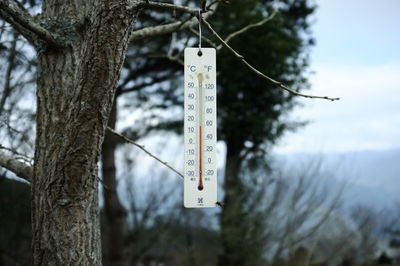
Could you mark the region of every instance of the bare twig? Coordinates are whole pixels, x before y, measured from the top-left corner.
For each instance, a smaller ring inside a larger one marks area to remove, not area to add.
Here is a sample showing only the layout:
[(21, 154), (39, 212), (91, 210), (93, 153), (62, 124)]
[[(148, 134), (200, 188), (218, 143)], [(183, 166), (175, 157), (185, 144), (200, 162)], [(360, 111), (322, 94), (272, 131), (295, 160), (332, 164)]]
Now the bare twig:
[(177, 21), (170, 23), (162, 25), (153, 26), (147, 27), (133, 31), (131, 35), (130, 40), (131, 42), (134, 41), (153, 37), (171, 33), (180, 30), (185, 29), (188, 27), (192, 26), (197, 25), (197, 19), (194, 17), (189, 20), (185, 22), (179, 21)]
[[(147, 27), (133, 31), (130, 38), (130, 41), (134, 41), (149, 38), (166, 34), (170, 34), (170, 33), (196, 26), (198, 24), (198, 20), (196, 17), (199, 11), (195, 9), (189, 9), (191, 15), (188, 19), (181, 21), (177, 21), (162, 25), (153, 26)], [(206, 8), (207, 11), (203, 13), (203, 18), (205, 19), (209, 17), (214, 13), (218, 6), (219, 1), (214, 1), (209, 4)], [(169, 4), (167, 6), (163, 5), (166, 9), (167, 7), (173, 11), (173, 5)], [(214, 5), (213, 9), (210, 8)], [(157, 4), (163, 4), (162, 2)], [(148, 2), (151, 3), (156, 3), (154, 2)]]
[(14, 30), (13, 32), (13, 37), (9, 53), (7, 60), (8, 65), (6, 70), (4, 79), (5, 79), (3, 92), (1, 97), (0, 100), (0, 115), (1, 115), (4, 109), (7, 99), (10, 95), (13, 89), (11, 84), (12, 74), (13, 68), (14, 70), (16, 56), (17, 54), (17, 50), (16, 46), (17, 46), (18, 35)]
[[(277, 10), (273, 10), (275, 11), (269, 16), (262, 20), (258, 22), (253, 24), (249, 24), (239, 30), (232, 33), (228, 35), (228, 37), (224, 40), (227, 44), (233, 38), (238, 36), (239, 35), (244, 33), (250, 29), (261, 26), (272, 20), (278, 12)], [(218, 51), (219, 50), (224, 46), (222, 44), (217, 47)]]
[(120, 138), (126, 142), (133, 145), (137, 147), (143, 151), (148, 155), (161, 163), (177, 174), (183, 178), (184, 176), (177, 170), (168, 164), (167, 162), (163, 161), (153, 154), (146, 149), (145, 148), (144, 146), (137, 143), (127, 137), (123, 135), (118, 133), (111, 128), (107, 126), (107, 130), (111, 133)]
[(19, 157), (13, 157), (16, 159), (20, 159), (24, 161), (29, 165), (31, 166), (33, 165), (32, 160), (33, 162), (32, 158), (30, 158), (24, 154), (20, 153), (13, 149), (2, 145), (0, 143), (0, 150), (5, 150), (10, 152)]
[[(147, 150), (144, 146), (137, 143), (127, 137), (123, 135), (118, 133), (111, 128), (107, 126), (107, 130), (114, 135), (120, 138), (124, 141), (137, 147), (143, 151), (148, 155), (162, 164), (174, 172), (181, 177), (184, 178), (184, 175), (177, 170), (171, 166), (166, 162), (160, 159), (156, 156)], [(223, 207), (223, 203), (218, 201), (215, 204), (220, 207), (222, 208)]]
[(52, 34), (46, 29), (37, 24), (31, 16), (24, 10), (20, 9), (20, 7), (13, 2), (9, 0), (2, 0), (0, 3), (0, 17), (4, 18), (7, 22), (14, 26), (14, 28), (26, 38), (34, 45), (37, 45), (38, 40), (42, 40), (54, 47), (58, 47), (59, 46), (56, 41)]
[(198, 13), (198, 9), (195, 9), (184, 6), (182, 6), (174, 4), (151, 1), (149, 1), (145, 3), (142, 4), (146, 7), (154, 8), (159, 9), (169, 10), (174, 11), (179, 11), (190, 14), (195, 15)]
[[(169, 3), (158, 2), (154, 1), (147, 1), (141, 5), (145, 6), (143, 7), (148, 7), (157, 9), (161, 9), (168, 10), (173, 12), (180, 11), (186, 13), (191, 14), (195, 16), (199, 13), (199, 8), (192, 8), (185, 6), (178, 5)], [(213, 11), (211, 8), (212, 6), (217, 4), (219, 2), (217, 1), (211, 2), (210, 4), (206, 6), (206, 1), (202, 1), (202, 3), (200, 7), (200, 11), (203, 13), (210, 12), (208, 11)]]
[(171, 36), (171, 40), (168, 50), (167, 55), (168, 57), (172, 56), (174, 48), (174, 44), (176, 43), (177, 35), (177, 34), (175, 31), (174, 34), (173, 32)]
[(233, 49), (229, 44), (224, 41), (205, 19), (201, 19), (203, 23), (207, 28), (218, 40), (225, 47), (237, 58), (252, 71), (258, 75), (259, 76), (265, 79), (271, 83), (292, 94), (296, 96), (299, 96), (307, 98), (315, 98), (329, 100), (333, 101), (341, 99), (339, 98), (333, 98), (326, 96), (320, 96), (304, 94), (296, 91), (288, 87), (281, 82), (277, 81), (270, 77), (266, 75), (257, 69), (247, 62), (245, 58)]
[(165, 58), (169, 60), (177, 63), (181, 65), (182, 66), (184, 66), (184, 62), (180, 59), (179, 54), (175, 56), (171, 56), (167, 54), (151, 54), (147, 57), (150, 58)]
[[(209, 39), (207, 37), (203, 36), (201, 36), (202, 40), (203, 40), (208, 43), (208, 44), (216, 49), (218, 49), (217, 45)], [(189, 28), (190, 31), (200, 38), (200, 35), (198, 31), (193, 29), (194, 28)]]

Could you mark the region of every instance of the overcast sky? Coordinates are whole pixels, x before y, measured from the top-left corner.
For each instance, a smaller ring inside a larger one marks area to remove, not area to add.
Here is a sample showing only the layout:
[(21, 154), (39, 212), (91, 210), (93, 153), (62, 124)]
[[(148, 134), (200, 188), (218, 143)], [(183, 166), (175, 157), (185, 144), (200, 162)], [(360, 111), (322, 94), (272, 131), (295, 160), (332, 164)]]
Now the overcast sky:
[(295, 133), (289, 133), (282, 140), (276, 151), (284, 153), (293, 152), (321, 152), (367, 150), (379, 150), (395, 148), (400, 148), (400, 0), (337, 0), (333, 1), (319, 0), (313, 31), (317, 43), (311, 54), (312, 62), (311, 69), (315, 72), (311, 78), (312, 88), (308, 93), (326, 96), (341, 97), (341, 101), (335, 102), (320, 100), (301, 99), (305, 107), (295, 110), (292, 114), (292, 119), (298, 119), (310, 121), (309, 125)]

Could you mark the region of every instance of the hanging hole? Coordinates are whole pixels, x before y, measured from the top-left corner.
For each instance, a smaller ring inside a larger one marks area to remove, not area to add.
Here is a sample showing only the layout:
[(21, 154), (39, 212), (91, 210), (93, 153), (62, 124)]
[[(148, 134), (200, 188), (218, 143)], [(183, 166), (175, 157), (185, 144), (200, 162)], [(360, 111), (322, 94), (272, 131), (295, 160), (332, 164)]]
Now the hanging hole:
[(197, 56), (202, 56), (202, 54), (203, 54), (201, 50), (199, 50), (197, 54), (199, 55)]

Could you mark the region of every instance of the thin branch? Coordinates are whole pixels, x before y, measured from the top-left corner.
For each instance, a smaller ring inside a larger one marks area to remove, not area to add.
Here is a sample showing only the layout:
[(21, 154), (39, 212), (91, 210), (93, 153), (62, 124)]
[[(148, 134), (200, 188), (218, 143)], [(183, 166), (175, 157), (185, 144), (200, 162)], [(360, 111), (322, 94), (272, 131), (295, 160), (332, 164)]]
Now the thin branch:
[(132, 42), (138, 40), (149, 38), (166, 34), (169, 34), (173, 32), (187, 28), (191, 26), (197, 25), (197, 19), (193, 17), (189, 20), (185, 22), (179, 21), (174, 22), (162, 25), (154, 26), (147, 27), (133, 31), (131, 35), (130, 40)]
[(117, 91), (116, 96), (135, 91), (137, 91), (146, 87), (148, 87), (155, 84), (156, 83), (162, 82), (170, 78), (170, 75), (165, 75), (167, 76), (158, 77), (154, 78), (151, 82), (144, 82), (137, 85), (131, 86), (133, 87), (127, 88), (119, 87), (119, 89)]
[(7, 99), (10, 95), (13, 89), (11, 84), (12, 74), (15, 64), (17, 52), (16, 46), (17, 46), (18, 35), (14, 30), (13, 33), (13, 40), (12, 40), (10, 49), (7, 61), (8, 66), (7, 67), (4, 79), (5, 79), (3, 93), (0, 99), (0, 115), (1, 115), (4, 109)]
[[(278, 12), (277, 10), (273, 10), (275, 11), (269, 16), (262, 20), (258, 22), (253, 24), (249, 24), (241, 29), (230, 34), (228, 36), (224, 41), (227, 43), (233, 38), (237, 37), (239, 35), (244, 33), (250, 29), (261, 26), (272, 20)], [(222, 44), (217, 47), (218, 51), (219, 50), (224, 46)]]
[(325, 223), (335, 210), (336, 209), (338, 208), (341, 203), (341, 198), (343, 194), (345, 186), (342, 186), (341, 189), (335, 197), (335, 198), (332, 202), (329, 207), (319, 221), (313, 226), (304, 234), (297, 239), (293, 240), (292, 239), (291, 245), (296, 245), (296, 244), (301, 242), (311, 236)]
[(277, 81), (270, 77), (266, 75), (257, 69), (247, 62), (245, 58), (233, 49), (229, 44), (224, 41), (205, 19), (202, 19), (203, 25), (205, 25), (210, 32), (217, 38), (220, 43), (225, 47), (237, 58), (252, 71), (258, 75), (259, 76), (265, 79), (271, 83), (292, 94), (296, 96), (299, 96), (307, 98), (315, 98), (329, 100), (333, 101), (341, 99), (339, 98), (333, 98), (326, 96), (319, 96), (311, 95), (300, 93), (288, 87), (281, 82)]
[(177, 35), (177, 33), (175, 32), (171, 34), (171, 39), (167, 54), (167, 56), (170, 56), (168, 57), (172, 56), (174, 48), (174, 44), (176, 43)]
[[(145, 148), (144, 146), (137, 143), (127, 137), (123, 135), (118, 133), (111, 128), (107, 126), (107, 130), (114, 135), (120, 138), (127, 143), (131, 144), (137, 147), (153, 158), (159, 162), (164, 165), (171, 170), (181, 177), (184, 178), (184, 175), (174, 168), (167, 163), (168, 162), (163, 161), (153, 154), (146, 149)], [(224, 203), (217, 201), (215, 204), (220, 207), (223, 208)]]
[[(167, 34), (192, 27), (198, 25), (198, 18), (195, 17), (198, 15), (198, 10), (190, 9), (191, 18), (181, 21), (177, 21), (162, 25), (152, 26), (147, 27), (133, 31), (130, 38), (130, 42), (134, 41), (153, 37), (162, 35)], [(203, 13), (203, 18), (205, 19), (209, 17), (214, 13), (218, 6), (218, 1), (211, 2), (206, 8), (207, 12)], [(215, 6), (212, 10), (211, 8), (214, 4)], [(148, 3), (154, 3), (153, 1)], [(158, 4), (163, 4), (162, 2)]]
[(148, 7), (158, 9), (168, 10), (174, 12), (179, 11), (197, 16), (199, 11), (199, 9), (201, 13), (205, 13), (210, 11), (214, 11), (210, 8), (214, 5), (218, 3), (218, 1), (215, 1), (206, 6), (206, 1), (202, 1), (200, 8), (190, 8), (186, 6), (177, 5), (175, 4), (167, 3), (152, 1), (147, 1), (143, 3), (142, 4), (143, 7)]
[[(202, 40), (206, 42), (211, 46), (216, 49), (219, 49), (215, 43), (206, 37), (205, 36), (201, 36)], [(200, 36), (199, 32), (191, 27), (188, 29), (198, 37), (200, 38)]]
[(0, 144), (0, 150), (5, 150), (12, 153), (18, 157), (13, 157), (16, 159), (20, 159), (24, 161), (29, 165), (31, 166), (33, 165), (32, 160), (32, 158), (30, 158), (24, 154), (20, 153), (13, 149), (8, 147), (6, 147)]
[(26, 164), (19, 161), (13, 157), (10, 156), (4, 153), (0, 152), (0, 166), (6, 169), (7, 169), (15, 174), (19, 177), (29, 182), (31, 182), (32, 172), (33, 172), (32, 167)]
[(32, 17), (28, 13), (13, 2), (9, 0), (2, 0), (0, 3), (0, 17), (4, 18), (7, 22), (11, 24), (14, 28), (26, 38), (34, 45), (37, 45), (38, 40), (42, 40), (54, 47), (58, 47), (59, 46), (56, 41), (52, 34), (46, 29), (37, 24)]
[(180, 176), (180, 177), (184, 178), (183, 174), (182, 174), (177, 170), (168, 164), (167, 162), (163, 161), (153, 154), (146, 149), (145, 148), (144, 146), (137, 143), (125, 136), (118, 133), (111, 128), (107, 126), (107, 130), (111, 133), (120, 138), (126, 142), (133, 145), (137, 147), (143, 151), (151, 157), (158, 161)]
[(165, 58), (173, 62), (175, 62), (182, 66), (184, 66), (184, 63), (180, 58), (178, 53), (176, 56), (172, 56), (165, 54), (151, 54), (147, 57), (150, 58)]
[(198, 13), (198, 9), (189, 8), (189, 7), (172, 4), (168, 3), (157, 2), (151, 1), (147, 1), (149, 2), (143, 3), (144, 8), (145, 7), (147, 7), (159, 9), (174, 11), (179, 11), (190, 14), (195, 15), (199, 14)]

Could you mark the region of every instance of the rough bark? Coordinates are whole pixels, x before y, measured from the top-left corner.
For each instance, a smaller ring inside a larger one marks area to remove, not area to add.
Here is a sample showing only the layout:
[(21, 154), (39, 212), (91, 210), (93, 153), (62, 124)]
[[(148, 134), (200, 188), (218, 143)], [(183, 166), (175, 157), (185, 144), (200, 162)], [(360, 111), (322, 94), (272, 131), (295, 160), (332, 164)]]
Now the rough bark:
[(98, 212), (98, 189), (97, 162), (114, 96), (116, 85), (129, 39), (132, 25), (137, 16), (137, 1), (120, 1), (49, 0), (43, 2), (42, 24), (51, 31), (55, 32), (64, 49), (55, 49), (45, 45), (38, 48), (37, 113), (37, 133), (34, 171), (32, 181), (32, 207), (33, 249), (34, 265), (101, 265), (100, 230)]
[(240, 149), (236, 148), (237, 144), (227, 141), (227, 151), (224, 182), (224, 189), (225, 193), (223, 203), (224, 201), (224, 207), (222, 210), (220, 218), (221, 234), (221, 241), (222, 249), (218, 259), (218, 266), (242, 266), (246, 265), (246, 256), (248, 256), (243, 246), (243, 239), (245, 236), (243, 231), (242, 202), (241, 196), (243, 195), (239, 173), (240, 169), (240, 158), (239, 153)]
[[(104, 185), (103, 192), (106, 229), (104, 233), (105, 242), (102, 243), (105, 247), (103, 257), (103, 261), (104, 265), (113, 266), (121, 266), (127, 264), (127, 260), (124, 255), (124, 239), (127, 234), (127, 212), (125, 208), (121, 203), (118, 197), (116, 176), (115, 153), (117, 143), (114, 135), (108, 133), (105, 137), (102, 148), (102, 173)], [(117, 105), (115, 101), (108, 122), (108, 126), (114, 130), (117, 117)]]

